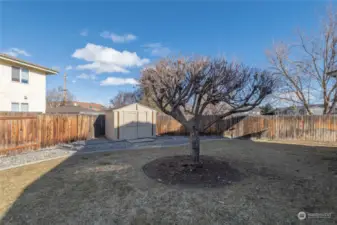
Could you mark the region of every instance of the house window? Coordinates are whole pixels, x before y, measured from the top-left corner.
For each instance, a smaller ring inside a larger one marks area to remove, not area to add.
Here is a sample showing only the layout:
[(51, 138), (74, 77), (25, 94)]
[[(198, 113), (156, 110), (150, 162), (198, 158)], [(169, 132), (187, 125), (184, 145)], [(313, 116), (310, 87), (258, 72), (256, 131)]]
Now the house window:
[(12, 67), (12, 81), (19, 82), (20, 82), (20, 68), (16, 67)]
[(27, 103), (21, 103), (21, 112), (28, 112), (29, 110), (29, 104)]
[(25, 83), (28, 84), (29, 80), (29, 73), (28, 69), (21, 69), (21, 83)]
[(29, 83), (29, 71), (28, 69), (16, 67), (12, 66), (12, 81), (19, 82), (27, 84)]
[(19, 107), (19, 103), (16, 103), (12, 102), (11, 105), (11, 111), (15, 112), (19, 112), (20, 111)]

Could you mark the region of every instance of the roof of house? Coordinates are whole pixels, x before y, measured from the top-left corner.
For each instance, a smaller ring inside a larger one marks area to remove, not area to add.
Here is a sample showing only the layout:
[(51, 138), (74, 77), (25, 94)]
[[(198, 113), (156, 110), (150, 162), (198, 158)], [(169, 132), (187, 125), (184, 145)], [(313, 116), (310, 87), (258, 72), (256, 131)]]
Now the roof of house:
[[(295, 104), (295, 106), (279, 107), (275, 109), (278, 110), (283, 110), (292, 109), (294, 107), (298, 109), (301, 109), (305, 107), (302, 105), (298, 105), (296, 106)], [(322, 104), (309, 104), (309, 108), (316, 107), (324, 107), (324, 105)]]
[(25, 66), (29, 68), (33, 68), (35, 69), (43, 72), (47, 74), (45, 75), (52, 74), (56, 74), (59, 72), (56, 70), (52, 69), (36, 64), (20, 59), (11, 56), (3, 53), (0, 53), (0, 59), (4, 60), (5, 61), (15, 63), (20, 65)]
[(62, 106), (53, 108), (48, 108), (46, 109), (46, 113), (52, 113), (69, 114), (93, 114), (97, 115), (100, 114), (104, 114), (104, 112), (90, 109), (81, 107), (82, 106), (67, 105), (66, 106)]
[(71, 104), (77, 106), (84, 107), (82, 108), (92, 109), (97, 111), (101, 111), (106, 109), (106, 107), (102, 105), (97, 103), (83, 102), (76, 101), (72, 101)]

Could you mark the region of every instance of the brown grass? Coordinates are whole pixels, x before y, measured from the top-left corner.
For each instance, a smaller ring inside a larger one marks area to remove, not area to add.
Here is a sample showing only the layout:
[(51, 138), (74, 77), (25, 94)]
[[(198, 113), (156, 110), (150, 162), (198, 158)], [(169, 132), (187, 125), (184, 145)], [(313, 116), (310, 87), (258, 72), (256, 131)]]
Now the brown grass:
[(273, 143), (284, 144), (295, 145), (312, 146), (330, 147), (336, 147), (337, 149), (337, 142), (320, 142), (314, 141), (296, 140), (276, 140), (260, 139), (256, 139), (252, 141), (259, 142)]
[[(3, 217), (1, 224), (151, 224), (295, 224), (299, 222), (296, 216), (299, 211), (337, 213), (337, 148), (299, 146), (270, 143), (261, 143), (244, 140), (206, 142), (202, 144), (202, 153), (220, 158), (241, 172), (244, 178), (240, 181), (221, 188), (189, 188), (178, 186), (167, 186), (146, 177), (141, 169), (144, 164), (159, 157), (188, 153), (186, 148), (150, 149), (73, 156), (67, 159), (59, 159), (7, 170), (0, 172), (0, 213)], [(335, 224), (337, 220), (336, 214), (329, 219), (308, 219), (307, 222), (314, 224)]]

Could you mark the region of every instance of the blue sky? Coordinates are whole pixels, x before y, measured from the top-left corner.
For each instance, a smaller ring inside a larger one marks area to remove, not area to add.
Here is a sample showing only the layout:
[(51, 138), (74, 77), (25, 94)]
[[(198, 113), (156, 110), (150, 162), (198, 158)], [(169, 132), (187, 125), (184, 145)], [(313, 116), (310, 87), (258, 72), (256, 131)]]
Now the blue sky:
[(142, 1), (135, 2), (97, 1), (48, 1), (10, 2), (0, 2), (0, 52), (10, 52), (23, 59), (46, 66), (56, 68), (61, 72), (56, 76), (48, 76), (47, 81), (47, 88), (52, 88), (63, 84), (63, 73), (68, 72), (68, 87), (78, 100), (107, 104), (110, 98), (114, 97), (119, 90), (126, 91), (134, 89), (134, 79), (138, 79), (141, 68), (156, 61), (165, 55), (189, 55), (193, 54), (211, 56), (224, 56), (233, 60), (238, 60), (246, 64), (263, 68), (268, 68), (268, 64), (265, 51), (271, 48), (274, 42), (281, 41), (292, 42), (295, 38), (295, 32), (298, 27), (310, 34), (319, 30), (320, 21), (324, 15), (328, 2), (318, 1), (253, 1), (195, 2), (191, 1), (181, 2), (176, 1), (170, 2)]

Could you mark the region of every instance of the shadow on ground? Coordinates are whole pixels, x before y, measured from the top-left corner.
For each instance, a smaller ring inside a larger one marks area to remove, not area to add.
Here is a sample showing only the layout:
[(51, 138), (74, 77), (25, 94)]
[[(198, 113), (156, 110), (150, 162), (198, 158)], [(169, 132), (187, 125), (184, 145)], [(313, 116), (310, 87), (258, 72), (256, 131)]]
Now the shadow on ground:
[[(231, 224), (276, 224), (298, 224), (297, 214), (299, 211), (328, 213), (332, 212), (337, 213), (337, 173), (336, 148), (314, 147), (265, 143), (257, 143), (247, 140), (227, 140), (225, 141), (212, 141), (202, 143), (202, 154), (213, 156), (225, 161), (245, 176), (242, 180), (220, 188), (211, 189), (205, 188), (192, 189), (161, 184), (147, 177), (142, 170), (143, 165), (159, 157), (188, 154), (187, 147), (182, 147), (128, 151), (120, 151), (82, 155), (76, 154), (64, 160), (54, 160), (0, 172), (0, 183), (4, 192), (4, 197), (9, 203), (12, 195), (14, 199), (13, 203), (3, 215), (0, 224), (149, 224)], [(333, 213), (330, 219), (313, 219), (307, 221), (314, 224), (336, 224), (337, 219)], [(29, 176), (34, 178), (32, 184), (27, 181)], [(22, 193), (18, 193), (18, 186), (22, 187)], [(18, 196), (13, 194), (13, 190), (17, 190)]]

